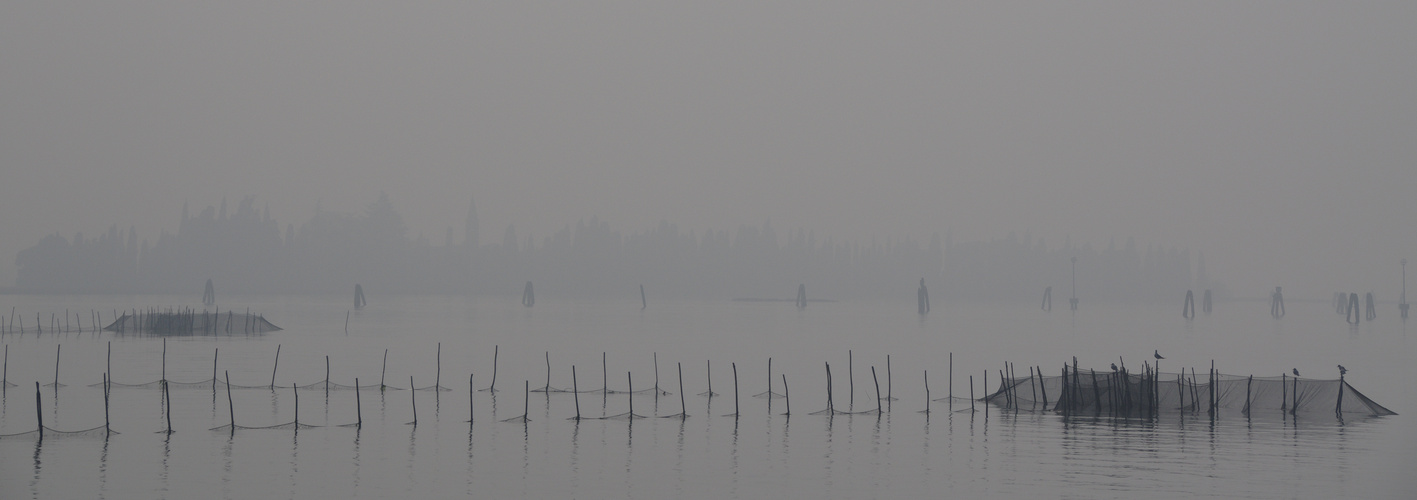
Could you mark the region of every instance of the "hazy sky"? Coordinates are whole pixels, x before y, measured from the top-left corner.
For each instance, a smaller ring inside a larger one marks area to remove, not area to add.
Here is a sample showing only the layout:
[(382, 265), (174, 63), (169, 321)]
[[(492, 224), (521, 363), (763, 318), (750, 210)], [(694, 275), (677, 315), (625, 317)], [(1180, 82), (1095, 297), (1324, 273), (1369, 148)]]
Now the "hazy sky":
[(1400, 257), (1417, 257), (1417, 2), (907, 2), (439, 2), (177, 2), (7, 2), (0, 5), (0, 284), (13, 284), (15, 253), (48, 233), (95, 235), (115, 223), (153, 241), (161, 230), (176, 230), (182, 201), (201, 207), (254, 194), (284, 224), (306, 221), (318, 202), (327, 210), (357, 211), (386, 191), (412, 231), (440, 244), (447, 227), (461, 228), (469, 196), (476, 196), (485, 240), (497, 240), (508, 223), (538, 239), (579, 218), (597, 215), (625, 232), (649, 228), (663, 218), (697, 232), (763, 223), (859, 240), (945, 233), (972, 240), (1030, 231), (1057, 246), (1066, 237), (1103, 246), (1112, 238), (1205, 251), (1209, 272), (1241, 295), (1261, 296), (1275, 284), (1294, 294), (1325, 298), (1334, 290), (1369, 291), (1395, 301)]

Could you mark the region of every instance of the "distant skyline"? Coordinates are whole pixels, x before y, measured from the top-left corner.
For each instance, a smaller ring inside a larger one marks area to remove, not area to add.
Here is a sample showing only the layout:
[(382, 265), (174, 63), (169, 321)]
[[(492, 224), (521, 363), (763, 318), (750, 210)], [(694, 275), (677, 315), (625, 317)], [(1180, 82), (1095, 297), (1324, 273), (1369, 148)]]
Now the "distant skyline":
[(539, 239), (592, 214), (630, 233), (670, 220), (686, 231), (771, 225), (860, 241), (951, 235), (958, 240), (979, 241), (1027, 233), (1050, 242), (1140, 242), (1205, 252), (1208, 271), (1236, 295), (1262, 297), (1278, 285), (1291, 297), (1324, 299), (1340, 289), (1396, 300), (1403, 257), (1417, 263), (1417, 68), (1406, 61), (1417, 51), (1417, 6), (1411, 3), (1251, 2), (883, 5), (846, 2), (538, 4), (165, 3), (70, 5), (45, 2), (0, 4), (0, 199), (0, 286), (15, 282), (15, 254), (49, 234), (100, 234), (114, 224), (152, 242), (179, 224), (178, 211), (253, 195), (283, 222), (306, 220), (316, 208), (354, 213), (386, 191), (410, 232), (439, 244), (449, 228), (461, 231), (469, 196), (477, 199), (483, 241), (498, 240), (507, 224)]

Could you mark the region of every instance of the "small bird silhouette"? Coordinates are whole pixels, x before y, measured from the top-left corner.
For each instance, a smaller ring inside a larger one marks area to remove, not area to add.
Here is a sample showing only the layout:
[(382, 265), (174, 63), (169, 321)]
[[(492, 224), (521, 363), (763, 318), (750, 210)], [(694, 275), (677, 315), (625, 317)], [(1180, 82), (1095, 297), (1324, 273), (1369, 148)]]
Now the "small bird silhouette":
[(1347, 370), (1344, 366), (1340, 364), (1341, 365), (1337, 365), (1341, 375), (1346, 375)]
[(1118, 369), (1117, 365), (1114, 363), (1112, 363), (1111, 366), (1111, 370), (1113, 371), (1117, 371)]
[(1294, 376), (1299, 377), (1300, 375), (1296, 368), (1292, 368), (1294, 369), (1291, 369)]
[(1154, 358), (1159, 360), (1162, 359), (1167, 359), (1159, 355), (1159, 351), (1154, 350)]

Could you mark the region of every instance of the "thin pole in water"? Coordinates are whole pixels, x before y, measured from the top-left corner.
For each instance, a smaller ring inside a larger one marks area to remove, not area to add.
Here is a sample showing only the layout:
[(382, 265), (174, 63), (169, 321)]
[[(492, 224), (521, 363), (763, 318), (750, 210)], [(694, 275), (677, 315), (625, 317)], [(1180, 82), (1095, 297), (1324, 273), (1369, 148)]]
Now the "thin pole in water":
[(413, 378), (410, 374), (410, 386), (411, 406), (413, 415), (413, 419), (412, 423), (416, 428), (417, 423), (416, 404), (416, 387), (414, 384)]
[(231, 429), (231, 434), (234, 435), (234, 431), (236, 427), (234, 423), (234, 407), (231, 392), (231, 387), (229, 381), (229, 371), (225, 371), (224, 375), (226, 382), (226, 388), (228, 396), (228, 403), (230, 415)]
[(790, 416), (790, 394), (788, 388), (786, 379), (783, 373), (782, 376), (784, 387), (784, 396), (786, 407), (786, 411), (785, 415)]
[(573, 395), (575, 402), (575, 407), (576, 413), (575, 420), (581, 420), (581, 414), (579, 404), (579, 396), (578, 385), (575, 366), (573, 364), (572, 368), (573, 382)]
[(294, 382), (292, 382), (292, 389), (294, 396), (294, 430), (298, 433), (299, 425), (298, 412), (299, 408), (298, 393), (298, 388)]
[(356, 429), (362, 429), (362, 413), (359, 382), (359, 380), (356, 376), (355, 380), (356, 390), (355, 388), (356, 401), (356, 416), (357, 414)]
[(524, 380), (524, 412), (523, 419), (524, 423), (529, 422), (529, 381)]
[(59, 387), (58, 376), (59, 369), (60, 351), (63, 345), (56, 345), (56, 360), (55, 367), (54, 386), (56, 389)]
[(214, 348), (213, 371), (212, 389), (215, 391), (215, 387), (217, 371), (219, 351), (219, 348)]
[(109, 406), (109, 392), (108, 375), (105, 371), (103, 375), (103, 385), (105, 409), (105, 430), (106, 432), (110, 431)]
[(654, 352), (653, 355), (654, 379), (654, 390), (656, 398), (658, 397), (660, 391), (659, 386), (659, 377), (657, 361), (657, 352)]
[(36, 380), (35, 384), (36, 390), (36, 405), (37, 427), (39, 435), (42, 439), (44, 427), (42, 419), (41, 396), (40, 384)]
[(928, 382), (928, 370), (924, 370), (924, 381), (925, 391), (927, 396), (925, 401), (926, 403), (925, 413), (929, 414), (930, 408), (929, 404), (931, 400), (930, 397), (930, 392)]
[(549, 360), (549, 351), (545, 351), (546, 377), (546, 384), (543, 390), (549, 395), (551, 387), (549, 383), (551, 378), (551, 364)]
[(275, 357), (275, 361), (273, 365), (272, 377), (271, 379), (270, 388), (272, 391), (274, 387), (274, 383), (278, 366), (279, 357), (281, 346), (282, 345), (278, 344), (277, 351)]
[(441, 388), (440, 380), (441, 376), (441, 345), (440, 341), (437, 345), (435, 358), (435, 383), (434, 390), (436, 399)]
[(473, 403), (474, 405), (473, 396), (475, 392), (473, 382), (473, 374), (469, 373), (469, 423), (472, 423), (474, 419), (474, 410)]
[(852, 351), (848, 350), (848, 369), (849, 391), (849, 408), (854, 410), (854, 372)]
[(949, 405), (952, 409), (953, 399), (953, 392), (952, 394), (953, 387), (952, 376), (953, 378), (952, 361), (952, 351), (949, 354), (949, 364), (948, 385), (949, 383), (948, 392)]
[(975, 410), (974, 400), (975, 396), (974, 392), (973, 379), (972, 375), (969, 376), (970, 382), (970, 402), (971, 404), (970, 409), (973, 413)]
[(687, 418), (687, 412), (686, 408), (684, 392), (682, 382), (682, 363), (676, 363), (678, 368), (678, 378), (679, 390), (681, 397), (681, 418)]
[(873, 382), (875, 386), (876, 394), (876, 398), (878, 405), (878, 416), (881, 412), (882, 414), (881, 399), (879, 396), (879, 384), (876, 376), (876, 372), (874, 366), (872, 366), (871, 369), (873, 377)]
[(499, 350), (499, 345), (494, 345), (494, 359), (493, 372), (491, 384), (488, 389), (491, 392), (495, 392), (495, 383), (497, 375), (497, 365)]
[(165, 363), (166, 351), (166, 340), (164, 337), (162, 347), (162, 373), (161, 380), (166, 382), (165, 373), (165, 367), (166, 361)]
[(350, 315), (350, 313), (347, 309), (346, 316), (346, 321), (344, 327), (344, 332), (347, 336), (348, 332), (348, 327)]
[(385, 390), (385, 376), (386, 372), (387, 362), (388, 349), (385, 349), (383, 356), (383, 360), (381, 370), (381, 379), (380, 388), (381, 392)]
[(327, 354), (325, 357), (326, 371), (326, 376), (324, 381), (324, 385), (325, 395), (328, 399), (329, 391), (329, 385), (330, 363), (329, 357)]
[(886, 356), (887, 360), (888, 389), (887, 394), (887, 401), (893, 400), (892, 383), (892, 374), (890, 356), (889, 354)]
[(631, 372), (627, 372), (627, 399), (629, 402), (629, 412), (628, 417), (630, 420), (632, 422), (635, 415), (633, 411), (633, 393)]
[(737, 417), (739, 416), (739, 397), (738, 382), (738, 378), (736, 370), (736, 362), (732, 364), (734, 376), (735, 402), (735, 411), (734, 416)]
[(167, 427), (166, 433), (170, 434), (172, 433), (171, 420), (171, 412), (172, 402), (170, 396), (170, 391), (169, 389), (170, 385), (167, 381), (163, 381), (162, 383), (166, 405), (165, 411)]
[(707, 380), (708, 390), (707, 394), (710, 399), (714, 393), (712, 392), (711, 360), (706, 360), (706, 366), (707, 374), (706, 376)]

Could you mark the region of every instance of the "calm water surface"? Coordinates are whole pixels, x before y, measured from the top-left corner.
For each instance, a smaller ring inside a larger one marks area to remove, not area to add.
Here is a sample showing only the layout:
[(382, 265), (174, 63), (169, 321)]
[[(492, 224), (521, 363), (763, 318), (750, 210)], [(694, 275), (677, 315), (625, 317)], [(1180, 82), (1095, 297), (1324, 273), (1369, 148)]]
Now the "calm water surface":
[[(27, 316), (25, 335), (7, 334), (9, 386), (0, 400), (0, 435), (32, 432), (36, 422), (35, 382), (43, 383), (38, 411), (48, 428), (84, 430), (104, 423), (102, 380), (111, 341), (113, 435), (0, 437), (0, 498), (356, 498), (421, 497), (559, 498), (966, 497), (1113, 498), (1411, 498), (1417, 490), (1417, 393), (1416, 344), (1392, 305), (1354, 330), (1325, 303), (1294, 303), (1283, 320), (1270, 319), (1267, 303), (1221, 303), (1213, 314), (1185, 321), (1177, 307), (1089, 305), (1044, 314), (1033, 305), (938, 304), (927, 318), (916, 315), (914, 301), (813, 303), (800, 312), (791, 303), (665, 302), (561, 300), (547, 295), (525, 309), (518, 297), (370, 296), (370, 307), (344, 318), (352, 300), (343, 296), (222, 296), (218, 307), (259, 312), (286, 330), (269, 334), (168, 338), (165, 370), (172, 384), (170, 406), (159, 389), (123, 386), (160, 380), (163, 372), (162, 339), (89, 332), (89, 312), (151, 306), (202, 307), (198, 296), (0, 296), (0, 314)], [(1288, 418), (1275, 414), (1167, 415), (1154, 422), (1065, 417), (1041, 411), (968, 411), (971, 374), (978, 394), (987, 370), (993, 389), (1004, 361), (1055, 373), (1075, 355), (1083, 367), (1104, 368), (1121, 358), (1138, 367), (1155, 349), (1166, 355), (1162, 370), (1216, 365), (1223, 373), (1276, 376), (1295, 367), (1308, 377), (1337, 378), (1337, 363), (1349, 367), (1349, 383), (1400, 415), (1340, 422), (1323, 411)], [(34, 313), (62, 315), (79, 311), (86, 332), (34, 334)], [(832, 366), (835, 407), (859, 412), (876, 408), (875, 367), (885, 412), (829, 416), (809, 414), (827, 407), (826, 362)], [(547, 386), (547, 352), (552, 389), (579, 387), (580, 422), (575, 420), (577, 395), (522, 391)], [(752, 397), (769, 389), (768, 358), (776, 394), (787, 376), (789, 400)], [(209, 430), (229, 423), (260, 428), (292, 423), (298, 410), (302, 428)], [(217, 370), (230, 375), (233, 391), (210, 384), (215, 353)], [(648, 418), (687, 412), (688, 418), (600, 419), (632, 410)], [(341, 386), (378, 385), (382, 376), (389, 389), (353, 391)], [(678, 364), (683, 366), (684, 409), (678, 384)], [(279, 345), (275, 390), (268, 389)], [(492, 382), (496, 346), (496, 392), (485, 391)], [(324, 391), (327, 355), (332, 390)], [(53, 388), (57, 347), (60, 387)], [(169, 410), (174, 434), (163, 433)], [(363, 428), (341, 427), (362, 417)]]

